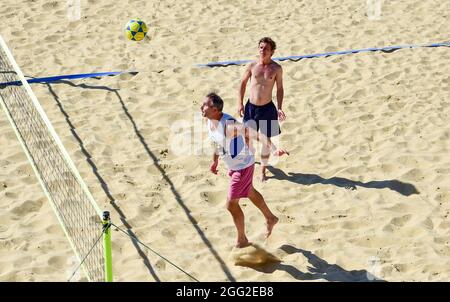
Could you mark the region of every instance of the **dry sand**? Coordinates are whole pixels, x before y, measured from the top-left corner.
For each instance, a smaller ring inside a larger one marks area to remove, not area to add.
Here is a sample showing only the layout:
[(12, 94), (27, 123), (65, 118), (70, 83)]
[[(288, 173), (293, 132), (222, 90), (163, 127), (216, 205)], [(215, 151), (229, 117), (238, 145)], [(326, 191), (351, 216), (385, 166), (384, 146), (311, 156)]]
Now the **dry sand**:
[[(398, 50), (392, 53), (364, 53), (283, 63), (285, 93), (284, 106), (287, 117), (279, 143), (292, 153), (270, 169), (268, 183), (254, 182), (280, 220), (268, 242), (263, 241), (264, 223), (262, 216), (250, 202), (243, 200), (249, 239), (284, 262), (258, 268), (234, 265), (232, 252), (236, 234), (232, 220), (224, 207), (228, 181), (223, 163), (218, 176), (208, 173), (211, 155), (200, 153), (198, 144), (180, 156), (173, 124), (182, 120), (201, 138), (203, 130), (197, 121), (201, 97), (214, 88), (225, 99), (225, 111), (236, 115), (237, 88), (245, 66), (210, 69), (196, 68), (195, 63), (256, 58), (258, 38), (270, 35), (279, 45), (274, 57), (372, 47), (449, 41), (450, 2), (446, 0), (383, 1), (381, 20), (368, 20), (365, 0), (283, 1), (162, 1), (133, 1), (81, 0), (81, 20), (68, 22), (66, 1), (2, 0), (0, 8), (0, 30), (25, 75), (38, 76), (136, 69), (139, 75), (83, 80), (48, 85), (34, 84), (32, 88), (100, 207), (111, 211), (113, 221), (126, 229), (128, 225), (140, 239), (202, 281), (317, 281), (368, 281), (372, 275), (387, 281), (416, 280), (450, 280), (450, 184), (450, 48), (427, 48)], [(0, 113), (0, 281), (66, 281), (75, 266), (73, 253), (5, 116)], [(117, 281), (189, 281), (187, 277), (145, 249), (141, 252), (121, 233), (113, 231), (114, 274)], [(128, 20), (138, 16), (149, 25), (148, 39), (139, 43), (125, 40), (123, 29)]]

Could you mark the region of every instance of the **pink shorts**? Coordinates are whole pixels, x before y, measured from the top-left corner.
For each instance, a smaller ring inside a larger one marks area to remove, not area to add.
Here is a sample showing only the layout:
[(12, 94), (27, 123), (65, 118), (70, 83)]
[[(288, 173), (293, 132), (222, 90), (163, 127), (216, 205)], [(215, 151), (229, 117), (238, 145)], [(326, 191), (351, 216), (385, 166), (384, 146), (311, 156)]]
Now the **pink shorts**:
[(247, 197), (249, 192), (252, 187), (252, 183), (254, 170), (254, 164), (244, 169), (240, 170), (229, 170), (228, 174), (231, 178), (229, 189), (228, 198), (231, 199), (235, 199)]

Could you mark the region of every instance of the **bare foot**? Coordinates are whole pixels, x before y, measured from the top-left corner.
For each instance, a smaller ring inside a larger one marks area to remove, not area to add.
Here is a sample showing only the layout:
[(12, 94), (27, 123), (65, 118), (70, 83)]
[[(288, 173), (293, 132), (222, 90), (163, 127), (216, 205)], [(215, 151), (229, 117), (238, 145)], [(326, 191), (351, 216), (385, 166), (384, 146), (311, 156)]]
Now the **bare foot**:
[(237, 248), (243, 248), (248, 246), (252, 244), (246, 239), (245, 241), (239, 242), (239, 240), (235, 246)]
[(268, 178), (267, 177), (265, 173), (266, 172), (262, 172), (260, 176), (261, 183), (262, 182), (266, 182)]
[(273, 217), (267, 220), (266, 223), (267, 228), (266, 237), (267, 238), (271, 235), (272, 231), (272, 230), (274, 226), (279, 220), (276, 216), (273, 216)]
[(267, 179), (266, 172), (267, 166), (264, 164), (262, 164), (261, 169), (260, 180), (263, 182), (267, 181), (268, 177)]

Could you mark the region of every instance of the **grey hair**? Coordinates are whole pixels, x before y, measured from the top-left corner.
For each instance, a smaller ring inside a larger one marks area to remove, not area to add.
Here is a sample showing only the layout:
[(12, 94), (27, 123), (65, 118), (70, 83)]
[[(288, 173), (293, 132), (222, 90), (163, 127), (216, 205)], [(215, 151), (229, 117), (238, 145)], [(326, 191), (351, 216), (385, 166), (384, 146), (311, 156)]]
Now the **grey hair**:
[(206, 95), (212, 102), (214, 107), (215, 107), (221, 112), (222, 112), (224, 104), (223, 100), (222, 99), (219, 95), (214, 92), (211, 92)]

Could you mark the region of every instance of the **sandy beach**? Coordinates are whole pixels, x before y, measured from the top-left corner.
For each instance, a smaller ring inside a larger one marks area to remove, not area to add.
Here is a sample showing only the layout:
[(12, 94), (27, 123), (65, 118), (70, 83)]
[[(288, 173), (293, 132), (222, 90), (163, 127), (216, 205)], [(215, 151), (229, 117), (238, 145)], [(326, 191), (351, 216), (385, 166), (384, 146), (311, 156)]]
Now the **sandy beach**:
[[(379, 20), (368, 18), (366, 0), (280, 1), (131, 1), (81, 0), (81, 19), (72, 22), (67, 14), (67, 1), (21, 0), (3, 0), (0, 9), (0, 32), (25, 75), (36, 77), (92, 72), (136, 70), (139, 74), (31, 85), (33, 90), (100, 208), (111, 211), (112, 221), (202, 281), (371, 281), (375, 278), (387, 281), (450, 281), (450, 68), (450, 47), (402, 49), (390, 53), (372, 52), (282, 62), (285, 95), (283, 105), (287, 118), (281, 125), (282, 133), (277, 143), (291, 153), (270, 167), (266, 184), (255, 179), (254, 185), (264, 196), (269, 206), (280, 219), (268, 241), (264, 241), (264, 217), (247, 198), (241, 201), (246, 219), (247, 236), (257, 245), (244, 251), (233, 249), (236, 233), (232, 219), (225, 207), (229, 179), (224, 164), (220, 162), (218, 175), (210, 174), (211, 151), (200, 109), (202, 97), (212, 90), (217, 91), (225, 101), (224, 111), (237, 117), (238, 85), (246, 67), (198, 68), (195, 64), (233, 60), (256, 59), (260, 37), (271, 36), (277, 43), (276, 57), (405, 44), (423, 44), (450, 41), (450, 4), (448, 0), (383, 1)], [(74, 254), (5, 115), (0, 112), (0, 281), (67, 281), (77, 264)], [(112, 229), (114, 281), (191, 281), (188, 277), (117, 230)], [(140, 42), (128, 41), (124, 35), (125, 24), (132, 18), (141, 18), (149, 27), (148, 38)], [(280, 259), (281, 263), (262, 265), (242, 265), (248, 253), (265, 261), (264, 251)], [(77, 274), (74, 281), (86, 281), (85, 276)]]

